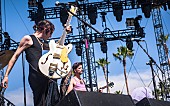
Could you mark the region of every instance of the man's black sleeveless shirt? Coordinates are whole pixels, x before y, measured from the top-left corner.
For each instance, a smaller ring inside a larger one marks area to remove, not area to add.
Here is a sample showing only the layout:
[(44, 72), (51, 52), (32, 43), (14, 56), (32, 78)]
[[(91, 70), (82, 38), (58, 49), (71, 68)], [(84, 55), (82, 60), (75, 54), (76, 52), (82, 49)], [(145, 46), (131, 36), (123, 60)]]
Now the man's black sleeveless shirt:
[(26, 56), (26, 58), (29, 64), (29, 70), (31, 71), (35, 70), (33, 71), (38, 71), (39, 73), (38, 62), (39, 60), (42, 55), (42, 49), (40, 44), (37, 39), (34, 35), (30, 35), (30, 37), (31, 37), (33, 41), (33, 45), (25, 50)]

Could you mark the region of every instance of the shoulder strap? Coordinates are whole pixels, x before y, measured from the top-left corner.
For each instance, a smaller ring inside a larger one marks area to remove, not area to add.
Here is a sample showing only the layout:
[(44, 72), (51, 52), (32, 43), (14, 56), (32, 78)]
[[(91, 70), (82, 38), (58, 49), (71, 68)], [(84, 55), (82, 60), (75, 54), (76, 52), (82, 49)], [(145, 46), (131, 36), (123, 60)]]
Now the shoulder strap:
[(88, 91), (87, 86), (84, 80), (83, 81), (85, 85), (86, 91)]

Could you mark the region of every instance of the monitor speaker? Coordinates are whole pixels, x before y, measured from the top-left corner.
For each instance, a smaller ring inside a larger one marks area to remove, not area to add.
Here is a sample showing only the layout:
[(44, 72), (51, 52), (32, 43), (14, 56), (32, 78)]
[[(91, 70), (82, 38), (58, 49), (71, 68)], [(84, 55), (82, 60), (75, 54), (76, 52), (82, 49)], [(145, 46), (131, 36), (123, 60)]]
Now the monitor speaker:
[(127, 95), (113, 94), (104, 93), (96, 92), (77, 91), (73, 91), (75, 90), (72, 91), (59, 102), (56, 106), (135, 106), (133, 101), (132, 100), (131, 96)]
[(170, 102), (166, 101), (156, 100), (157, 99), (145, 98), (147, 97), (144, 98), (135, 105), (138, 106), (170, 106)]

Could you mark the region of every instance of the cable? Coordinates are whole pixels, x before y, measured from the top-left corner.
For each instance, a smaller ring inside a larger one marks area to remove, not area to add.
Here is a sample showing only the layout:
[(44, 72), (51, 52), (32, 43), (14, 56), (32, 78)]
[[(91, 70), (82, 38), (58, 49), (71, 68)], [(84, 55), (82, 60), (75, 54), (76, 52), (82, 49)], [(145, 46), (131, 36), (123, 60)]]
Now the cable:
[(15, 6), (13, 2), (11, 1), (13, 0), (10, 0), (13, 6), (21, 20), (28, 32), (30, 33), (29, 29), (28, 28), (22, 18)]
[(5, 9), (6, 5), (5, 7), (6, 2), (5, 1), (7, 0), (4, 0), (4, 13), (5, 25), (5, 32), (6, 30), (6, 7)]
[(129, 70), (127, 78), (128, 78), (129, 74), (133, 65), (134, 69), (135, 67), (135, 70), (137, 73), (144, 86), (146, 86), (144, 82), (139, 74), (139, 73), (133, 63), (134, 63), (135, 58), (139, 48), (139, 46), (138, 46), (134, 57), (133, 60), (133, 62), (130, 58), (131, 63), (132, 63)]

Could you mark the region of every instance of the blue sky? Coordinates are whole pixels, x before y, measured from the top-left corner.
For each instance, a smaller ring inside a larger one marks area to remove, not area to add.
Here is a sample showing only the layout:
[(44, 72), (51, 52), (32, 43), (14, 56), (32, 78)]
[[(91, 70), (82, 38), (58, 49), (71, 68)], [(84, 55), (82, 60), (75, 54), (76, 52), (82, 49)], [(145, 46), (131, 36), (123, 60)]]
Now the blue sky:
[[(25, 35), (34, 33), (32, 27), (34, 24), (28, 17), (28, 6), (27, 4), (28, 0), (8, 0), (2, 0), (2, 17), (3, 31), (7, 31), (13, 40), (19, 42), (21, 38)], [(144, 39), (147, 43), (141, 42), (141, 43), (144, 48), (148, 47), (148, 52), (153, 58), (159, 64), (157, 51), (156, 42), (152, 20), (152, 17), (146, 19), (140, 9), (137, 10), (130, 10), (124, 11), (123, 18), (121, 22), (117, 22), (115, 18), (112, 13), (108, 13), (106, 19), (107, 17), (106, 23), (108, 28), (112, 30), (117, 30), (126, 29), (126, 23), (125, 25), (126, 18), (133, 18), (138, 15), (142, 15), (142, 19), (140, 25), (145, 28), (144, 30), (146, 34)], [(147, 56), (139, 46), (134, 41), (134, 50), (135, 56), (131, 61), (127, 58), (127, 72), (131, 71), (130, 72), (128, 79), (130, 91), (131, 93), (134, 88), (142, 86), (148, 86), (151, 81), (151, 71), (150, 67), (145, 63), (149, 61), (149, 59)], [(115, 60), (111, 53), (117, 53), (117, 47), (127, 44), (125, 42), (117, 41), (108, 41), (108, 61), (111, 62), (108, 67), (109, 72), (109, 81), (113, 81), (115, 85), (111, 89), (111, 93), (113, 93), (117, 90), (123, 90), (123, 93), (126, 94), (126, 89), (124, 88), (124, 84), (123, 69), (122, 65), (119, 61), (115, 61)], [(9, 86), (5, 93), (5, 97), (11, 101), (18, 106), (23, 106), (23, 82), (22, 78), (23, 74), (22, 67), (22, 56), (20, 56), (13, 69), (9, 77)], [(165, 11), (161, 8), (162, 18), (163, 22), (164, 34), (168, 34), (170, 27), (169, 21), (170, 17), (170, 10)], [(53, 22), (56, 28), (55, 32), (54, 32), (52, 37), (60, 37), (62, 34), (62, 26), (59, 19), (53, 19), (49, 21)], [(100, 58), (105, 58), (105, 56), (100, 49), (100, 43), (94, 44), (95, 56), (96, 61)], [(101, 69), (97, 69), (97, 76), (99, 87), (104, 86), (105, 84), (103, 73)], [(75, 46), (69, 55), (69, 57), (72, 63), (76, 62), (82, 59), (76, 55), (75, 50)], [(26, 83), (27, 89), (27, 105), (32, 106), (32, 95), (28, 84)], [(44, 0), (43, 7), (54, 7), (56, 0)], [(92, 26), (102, 32), (103, 30), (100, 15), (98, 15), (97, 24)], [(71, 23), (73, 27), (73, 34), (77, 35), (77, 20), (74, 16)], [(28, 64), (24, 58), (26, 78), (26, 81), (27, 82), (28, 70)], [(75, 0), (59, 0), (59, 2), (64, 2), (73, 1)], [(130, 68), (134, 58), (134, 63), (133, 63), (135, 67)], [(98, 1), (102, 1), (100, 0), (89, 0), (89, 2)], [(170, 46), (170, 42), (168, 39), (167, 45)], [(150, 88), (153, 89), (151, 82)], [(6, 2), (4, 7), (4, 1)], [(142, 79), (145, 84), (142, 83)], [(4, 72), (6, 68), (5, 66)]]

